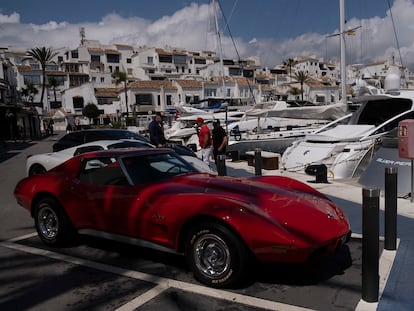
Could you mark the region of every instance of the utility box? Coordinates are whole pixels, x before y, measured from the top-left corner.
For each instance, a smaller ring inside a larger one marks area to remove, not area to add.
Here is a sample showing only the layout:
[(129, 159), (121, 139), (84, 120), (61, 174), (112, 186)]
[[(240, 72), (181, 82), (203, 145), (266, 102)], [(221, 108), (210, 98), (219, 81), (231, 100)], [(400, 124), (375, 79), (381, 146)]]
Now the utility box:
[(399, 157), (404, 158), (410, 159), (414, 159), (414, 120), (412, 119), (408, 119), (406, 120), (400, 121), (398, 127), (398, 141), (399, 153)]

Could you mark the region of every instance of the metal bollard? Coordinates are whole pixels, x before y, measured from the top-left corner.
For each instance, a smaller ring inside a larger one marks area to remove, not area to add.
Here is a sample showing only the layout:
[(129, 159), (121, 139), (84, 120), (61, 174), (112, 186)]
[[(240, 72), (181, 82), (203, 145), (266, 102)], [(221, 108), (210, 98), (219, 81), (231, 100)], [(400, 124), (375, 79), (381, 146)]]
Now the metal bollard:
[(226, 176), (227, 174), (226, 164), (225, 159), (226, 161), (226, 155), (218, 155), (217, 158), (217, 169), (218, 175), (222, 176)]
[(262, 166), (261, 149), (256, 147), (254, 156), (255, 174), (257, 176), (261, 176), (262, 174)]
[(385, 171), (385, 220), (384, 231), (385, 235), (384, 248), (387, 250), (396, 250), (397, 228), (397, 168), (386, 168)]
[(363, 235), (362, 242), (362, 299), (368, 302), (378, 302), (379, 290), (379, 193), (380, 193), (379, 189), (363, 189), (362, 192), (363, 197), (362, 216)]

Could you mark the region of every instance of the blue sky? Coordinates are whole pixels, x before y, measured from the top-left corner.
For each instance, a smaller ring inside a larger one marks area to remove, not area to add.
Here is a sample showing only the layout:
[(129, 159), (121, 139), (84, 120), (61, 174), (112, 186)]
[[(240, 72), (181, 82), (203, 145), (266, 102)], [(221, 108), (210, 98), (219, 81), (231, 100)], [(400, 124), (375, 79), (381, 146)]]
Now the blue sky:
[[(73, 46), (79, 43), (78, 27), (85, 27), (87, 39), (96, 39), (103, 43), (127, 43), (133, 45), (162, 46), (166, 45), (191, 49), (214, 49), (212, 41), (208, 34), (211, 23), (212, 9), (208, 4), (212, 1), (160, 0), (119, 0), (115, 1), (89, 0), (73, 0), (65, 3), (48, 0), (29, 1), (25, 0), (0, 0), (0, 46), (27, 47), (40, 44), (56, 48), (64, 46)], [(259, 56), (264, 65), (273, 66), (289, 57), (300, 56), (313, 56), (322, 57), (329, 61), (339, 58), (338, 39), (326, 39), (326, 35), (337, 33), (339, 26), (339, 0), (221, 0), (220, 4), (240, 53), (244, 56)], [(381, 60), (397, 55), (396, 44), (388, 9), (388, 1), (391, 5), (394, 18), (397, 22), (397, 33), (402, 36), (399, 40), (404, 56), (404, 64), (414, 64), (414, 54), (411, 30), (414, 26), (414, 0), (345, 0), (345, 15), (349, 27), (363, 26), (356, 37), (347, 39), (347, 53), (351, 62), (367, 62)], [(226, 30), (223, 35), (223, 48), (230, 58), (234, 56), (233, 47), (229, 34)], [(221, 18), (221, 28), (225, 24)]]
[[(251, 37), (265, 37), (288, 38), (312, 31), (323, 34), (332, 32), (339, 25), (339, 0), (220, 0), (220, 4), (225, 15), (229, 22), (231, 32), (236, 36)], [(0, 6), (2, 13), (8, 15), (18, 11), (22, 23), (44, 24), (50, 21), (75, 23), (90, 22), (99, 22), (102, 17), (110, 13), (116, 13), (124, 17), (140, 16), (153, 21), (172, 14), (194, 2), (200, 4), (212, 2), (207, 0), (201, 1), (169, 0), (119, 0), (115, 1), (89, 0), (71, 0), (65, 4), (56, 5), (56, 0), (2, 0)], [(346, 19), (353, 17), (364, 18), (377, 16), (384, 17), (387, 10), (387, 0), (345, 0)]]

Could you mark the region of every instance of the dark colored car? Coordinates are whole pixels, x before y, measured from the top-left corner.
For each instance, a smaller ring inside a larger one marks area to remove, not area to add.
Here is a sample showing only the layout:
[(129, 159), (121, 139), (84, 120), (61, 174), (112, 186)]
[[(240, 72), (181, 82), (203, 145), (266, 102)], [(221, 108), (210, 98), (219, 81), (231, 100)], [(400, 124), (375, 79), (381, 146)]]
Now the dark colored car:
[(119, 129), (89, 129), (87, 130), (75, 131), (65, 135), (53, 144), (53, 150), (54, 152), (58, 151), (86, 143), (101, 140), (109, 140), (130, 139), (134, 139), (144, 141), (149, 143), (149, 139), (143, 136), (133, 132), (127, 130)]
[[(130, 139), (134, 139), (150, 143), (148, 138), (128, 130), (118, 129), (87, 129), (89, 130), (84, 130), (72, 132), (65, 135), (56, 142), (52, 147), (54, 152), (60, 151), (67, 148), (74, 147), (86, 143), (101, 140), (111, 140)], [(195, 158), (196, 154), (193, 151), (185, 146), (174, 144), (167, 144), (166, 147), (175, 150), (179, 155), (194, 156)]]

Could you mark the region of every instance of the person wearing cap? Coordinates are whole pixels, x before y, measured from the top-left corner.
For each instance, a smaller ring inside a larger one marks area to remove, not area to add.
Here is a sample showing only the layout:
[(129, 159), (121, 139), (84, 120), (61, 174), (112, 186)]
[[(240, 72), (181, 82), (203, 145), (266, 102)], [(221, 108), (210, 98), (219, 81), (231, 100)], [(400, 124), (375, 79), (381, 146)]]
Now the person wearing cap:
[(226, 131), (220, 126), (220, 120), (216, 119), (213, 123), (214, 128), (213, 128), (212, 132), (213, 148), (213, 156), (216, 164), (217, 166), (217, 161), (218, 155), (225, 155), (227, 146), (228, 138)]
[(201, 148), (201, 150), (202, 160), (208, 165), (210, 165), (211, 147), (211, 135), (209, 127), (205, 123), (203, 118), (199, 117), (198, 117), (196, 121), (198, 128), (198, 132), (199, 144)]
[(164, 128), (162, 120), (162, 116), (160, 112), (157, 112), (155, 116), (153, 121), (150, 122), (149, 126), (149, 130), (150, 142), (157, 147), (164, 147), (166, 143), (166, 140), (164, 134)]

